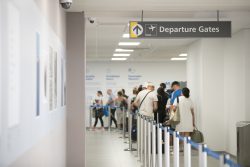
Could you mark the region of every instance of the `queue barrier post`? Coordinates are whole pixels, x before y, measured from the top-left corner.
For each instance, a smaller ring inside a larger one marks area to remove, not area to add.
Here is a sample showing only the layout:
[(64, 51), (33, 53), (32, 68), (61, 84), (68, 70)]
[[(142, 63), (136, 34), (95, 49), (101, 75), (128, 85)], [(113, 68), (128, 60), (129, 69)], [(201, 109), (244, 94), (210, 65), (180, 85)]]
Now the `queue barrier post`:
[(165, 127), (164, 130), (164, 144), (165, 148), (164, 146), (165, 152), (165, 167), (170, 167), (170, 136), (169, 129), (170, 129), (169, 127)]
[(224, 154), (221, 154), (219, 158), (219, 167), (224, 167)]
[(201, 144), (199, 146), (199, 151), (198, 149), (199, 153), (199, 166), (202, 167), (207, 167), (207, 152), (203, 150), (208, 146)]
[(162, 167), (162, 133), (161, 124), (158, 124), (158, 130), (157, 134), (158, 138), (157, 136), (158, 142), (157, 140), (158, 151), (157, 149), (158, 157), (158, 167)]
[(184, 140), (184, 167), (191, 167), (191, 144), (188, 142), (192, 139), (189, 137), (185, 137)]
[(155, 121), (153, 121), (152, 126), (152, 167), (156, 167), (156, 125)]
[(179, 132), (176, 132), (175, 130), (174, 135), (174, 164), (173, 162), (174, 166), (175, 167), (179, 167), (179, 137), (178, 139)]
[(89, 110), (89, 128), (93, 127), (92, 126), (92, 114), (93, 116), (92, 111), (92, 107), (90, 105)]
[(141, 136), (140, 140), (141, 138), (140, 147), (140, 152), (141, 150), (140, 156), (140, 160), (142, 163), (143, 159), (143, 151), (144, 149), (143, 144), (143, 140), (144, 132), (143, 134), (144, 130), (144, 126), (143, 128), (144, 122), (143, 116), (141, 116)]
[[(230, 160), (230, 155), (229, 154), (225, 154), (227, 155), (223, 155), (225, 156), (224, 160), (225, 162), (224, 161), (225, 167), (230, 167), (230, 164), (227, 164), (226, 162)], [(233, 165), (232, 164), (232, 166), (233, 166)]]
[(151, 120), (149, 120), (148, 123), (147, 127), (149, 128), (147, 130), (148, 132), (147, 136), (148, 134), (148, 140), (147, 138), (148, 143), (147, 144), (148, 152), (147, 163), (149, 167), (150, 167), (151, 161), (151, 128), (152, 128), (151, 124)]
[(111, 129), (111, 107), (109, 105), (108, 107), (109, 112), (108, 117), (108, 130), (110, 133)]
[(124, 107), (122, 107), (123, 115), (123, 139), (125, 139), (126, 135), (125, 128), (125, 126), (126, 122), (125, 124), (126, 120), (125, 122), (126, 118), (126, 112)]
[(140, 148), (141, 150), (140, 145), (140, 136), (141, 138), (140, 133), (140, 127), (141, 119), (140, 121), (141, 118), (139, 112), (137, 115), (137, 157), (140, 158)]
[(132, 132), (132, 113), (129, 113), (129, 117), (127, 118), (129, 118), (128, 122), (128, 126), (129, 140), (129, 148), (124, 150), (125, 151), (135, 151), (137, 150), (133, 148), (132, 145), (132, 134), (131, 136)]
[(146, 167), (147, 167), (147, 119), (145, 116), (144, 121), (144, 138), (143, 136), (144, 140), (144, 149), (143, 162), (143, 166)]

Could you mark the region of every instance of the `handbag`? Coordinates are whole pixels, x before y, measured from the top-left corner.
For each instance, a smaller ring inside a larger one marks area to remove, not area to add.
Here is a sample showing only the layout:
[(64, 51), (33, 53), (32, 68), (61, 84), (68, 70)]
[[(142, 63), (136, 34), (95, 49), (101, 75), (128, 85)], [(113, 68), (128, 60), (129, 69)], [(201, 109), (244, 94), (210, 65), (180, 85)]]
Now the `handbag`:
[(196, 126), (195, 126), (194, 130), (191, 135), (191, 138), (194, 142), (199, 143), (203, 143), (204, 141), (204, 137), (202, 132), (198, 130)]
[(169, 116), (169, 120), (163, 124), (167, 125), (171, 125), (173, 127), (180, 123), (180, 118), (179, 103), (179, 97), (177, 97), (177, 104), (175, 112), (174, 110), (171, 110)]
[(107, 105), (106, 104), (103, 108), (103, 115), (107, 117), (109, 116), (109, 110)]

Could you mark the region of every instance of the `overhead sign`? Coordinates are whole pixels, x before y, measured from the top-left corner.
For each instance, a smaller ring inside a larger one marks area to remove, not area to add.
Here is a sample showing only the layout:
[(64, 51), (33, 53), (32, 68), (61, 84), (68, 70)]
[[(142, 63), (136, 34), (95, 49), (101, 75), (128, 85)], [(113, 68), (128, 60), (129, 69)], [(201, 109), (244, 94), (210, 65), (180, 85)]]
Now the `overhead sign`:
[(143, 22), (131, 21), (130, 24), (130, 38), (164, 38), (204, 38), (209, 37), (222, 38), (231, 37), (231, 21), (197, 21), (165, 22)]

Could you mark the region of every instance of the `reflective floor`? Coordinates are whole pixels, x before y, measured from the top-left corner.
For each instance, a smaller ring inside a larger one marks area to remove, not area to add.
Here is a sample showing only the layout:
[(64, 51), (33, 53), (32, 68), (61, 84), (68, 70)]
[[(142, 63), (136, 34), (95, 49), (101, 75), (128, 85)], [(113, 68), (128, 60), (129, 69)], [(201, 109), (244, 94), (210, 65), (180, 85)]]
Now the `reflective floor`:
[[(128, 144), (123, 142), (126, 142), (128, 139), (123, 140), (121, 131), (115, 130), (113, 130), (110, 132), (97, 129), (98, 130), (92, 131), (86, 131), (86, 166), (89, 167), (141, 167), (142, 165), (138, 160), (137, 156), (137, 152), (129, 152), (123, 150), (127, 148), (128, 148)], [(197, 151), (192, 150), (192, 167), (198, 167), (198, 155)], [(219, 162), (209, 157), (208, 158), (208, 167), (219, 167)], [(184, 165), (183, 153), (180, 153), (180, 167), (183, 167)], [(171, 157), (171, 166), (173, 166), (173, 157)], [(136, 144), (134, 144), (133, 147), (136, 148)], [(163, 159), (163, 164), (164, 162), (164, 157)]]

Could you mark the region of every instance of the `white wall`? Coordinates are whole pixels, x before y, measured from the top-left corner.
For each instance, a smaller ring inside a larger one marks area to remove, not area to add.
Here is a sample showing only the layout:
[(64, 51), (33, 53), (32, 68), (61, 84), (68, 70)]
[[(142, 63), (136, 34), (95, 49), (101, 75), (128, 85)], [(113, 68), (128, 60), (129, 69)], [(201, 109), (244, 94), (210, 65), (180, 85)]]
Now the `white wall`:
[(2, 55), (3, 57), (2, 50), (2, 39), (1, 41), (2, 37), (2, 17), (3, 13), (2, 10), (3, 12), (2, 7), (2, 1), (0, 1), (0, 66), (1, 64), (0, 69), (0, 138), (2, 134), (2, 111), (3, 111), (2, 108), (2, 92), (1, 94), (2, 90)]
[(188, 55), (187, 66), (187, 85), (191, 91), (191, 97), (194, 102), (195, 108), (195, 114), (196, 118), (195, 121), (197, 126), (200, 127), (201, 127), (200, 121), (197, 120), (201, 120), (201, 111), (200, 113), (202, 106), (202, 83), (203, 83), (202, 76), (202, 57), (200, 56), (201, 48), (201, 41), (198, 41), (190, 45), (188, 52), (189, 56)]
[(186, 81), (186, 61), (183, 62), (140, 62), (142, 63), (136, 62), (87, 62), (86, 91), (86, 105), (87, 103), (86, 110), (86, 125), (90, 126), (89, 125), (89, 116), (88, 107), (90, 104), (92, 98), (96, 95), (96, 91), (99, 90), (103, 91), (104, 95), (106, 95), (106, 90), (110, 87), (113, 91), (115, 93), (123, 88), (126, 90), (126, 94), (132, 95), (132, 91), (134, 87), (144, 83), (145, 82), (149, 81), (153, 82), (158, 89), (159, 84), (163, 82), (178, 80), (179, 81)]
[[(52, 47), (58, 53), (57, 80), (57, 101), (60, 102), (61, 96), (61, 77), (60, 60), (65, 56), (65, 14), (58, 4), (58, 1), (42, 0), (28, 0), (24, 1), (14, 0), (0, 1), (0, 10), (2, 23), (1, 28), (0, 48), (1, 86), (0, 93), (3, 98), (0, 98), (0, 115), (0, 167), (10, 166), (15, 167), (51, 166), (56, 167), (61, 167), (65, 166), (66, 146), (66, 133), (65, 108), (58, 103), (55, 110), (49, 112), (48, 105), (48, 99), (45, 98), (44, 89), (44, 75), (45, 63), (49, 53), (49, 47)], [(36, 34), (40, 34), (40, 104), (40, 115), (36, 117), (36, 106), (37, 77), (36, 69), (37, 59)], [(56, 22), (51, 23), (52, 17)]]
[(250, 64), (249, 60), (250, 56), (250, 45), (249, 41), (250, 35), (250, 30), (243, 30), (233, 35), (232, 39), (226, 41), (225, 46), (224, 63), (225, 61), (224, 72), (224, 82), (225, 114), (226, 122), (227, 130), (226, 128), (227, 136), (227, 142), (226, 149), (231, 153), (236, 154), (236, 126), (236, 122), (240, 121), (244, 121), (246, 120), (250, 121), (249, 114), (249, 99), (248, 99), (250, 91), (249, 88), (249, 72), (250, 72), (249, 68)]
[(187, 79), (188, 85), (191, 89), (192, 97), (197, 105), (196, 110), (198, 117), (198, 124), (205, 136), (205, 141), (209, 147), (215, 150), (226, 151), (232, 154), (236, 155), (236, 122), (239, 121), (250, 120), (246, 115), (249, 111), (249, 105), (245, 102), (249, 96), (249, 89), (247, 89), (247, 81), (249, 81), (249, 58), (250, 54), (249, 47), (249, 40), (250, 30), (244, 30), (237, 33), (233, 34), (232, 38), (224, 39), (201, 39), (190, 45), (189, 50), (189, 59), (187, 63)]

